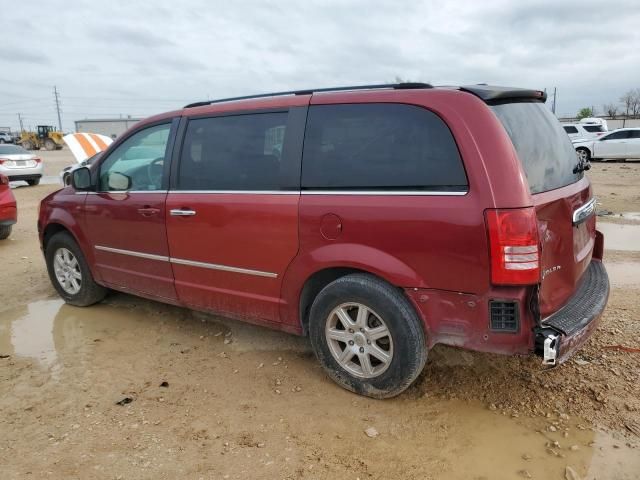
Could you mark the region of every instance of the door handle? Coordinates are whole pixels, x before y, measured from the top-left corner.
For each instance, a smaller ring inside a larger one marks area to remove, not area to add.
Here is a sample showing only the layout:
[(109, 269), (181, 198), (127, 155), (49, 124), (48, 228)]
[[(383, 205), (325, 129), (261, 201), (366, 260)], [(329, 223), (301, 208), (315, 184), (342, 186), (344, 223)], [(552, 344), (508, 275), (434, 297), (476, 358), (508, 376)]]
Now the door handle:
[(196, 211), (188, 209), (174, 209), (170, 210), (170, 215), (175, 216), (192, 216), (196, 215)]
[(144, 207), (137, 210), (141, 215), (146, 217), (155, 215), (159, 213), (160, 209), (147, 206)]

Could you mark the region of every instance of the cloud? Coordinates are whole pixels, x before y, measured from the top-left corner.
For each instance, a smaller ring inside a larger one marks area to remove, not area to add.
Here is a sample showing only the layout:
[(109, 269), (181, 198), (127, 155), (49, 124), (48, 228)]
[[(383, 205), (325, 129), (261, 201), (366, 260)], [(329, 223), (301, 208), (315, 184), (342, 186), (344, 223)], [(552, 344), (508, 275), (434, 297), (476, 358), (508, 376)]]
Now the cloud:
[(0, 79), (0, 125), (15, 121), (15, 112), (1, 104), (17, 105), (32, 116), (53, 115), (49, 104), (38, 111), (32, 104), (18, 105), (19, 98), (50, 96), (51, 85), (57, 85), (62, 97), (65, 124), (71, 126), (74, 119), (91, 113), (148, 115), (202, 99), (290, 89), (391, 81), (397, 76), (440, 84), (490, 83), (548, 89), (558, 87), (558, 113), (573, 114), (582, 106), (615, 102), (627, 89), (640, 87), (640, 16), (636, 1), (533, 1), (487, 0), (438, 3), (407, 0), (382, 1), (356, 0), (259, 1), (235, 2), (197, 0), (140, 2), (114, 0), (110, 2), (71, 1), (53, 12), (28, 3), (4, 12), (1, 21), (5, 39), (19, 39), (0, 50), (1, 65), (19, 65), (21, 82)]

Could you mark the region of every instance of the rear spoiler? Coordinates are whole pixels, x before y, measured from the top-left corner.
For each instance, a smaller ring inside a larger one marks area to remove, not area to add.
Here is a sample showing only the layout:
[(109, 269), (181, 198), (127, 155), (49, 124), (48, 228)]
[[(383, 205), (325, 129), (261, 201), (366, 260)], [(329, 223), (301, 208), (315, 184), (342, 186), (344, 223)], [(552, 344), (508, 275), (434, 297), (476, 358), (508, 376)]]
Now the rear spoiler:
[(547, 97), (546, 92), (538, 90), (498, 86), (494, 86), (483, 84), (460, 86), (459, 89), (472, 94), (478, 97), (488, 103), (502, 103), (532, 100), (546, 102)]

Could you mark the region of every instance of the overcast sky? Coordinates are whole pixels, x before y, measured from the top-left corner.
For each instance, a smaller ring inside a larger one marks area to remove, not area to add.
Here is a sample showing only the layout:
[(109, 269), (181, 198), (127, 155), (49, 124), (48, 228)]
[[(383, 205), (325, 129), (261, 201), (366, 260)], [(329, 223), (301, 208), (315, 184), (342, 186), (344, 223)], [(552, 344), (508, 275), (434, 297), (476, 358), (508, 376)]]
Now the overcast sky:
[(57, 124), (53, 96), (53, 85), (60, 91), (64, 130), (74, 129), (73, 121), (86, 117), (147, 116), (203, 99), (302, 88), (387, 82), (399, 77), (436, 84), (485, 83), (551, 89), (558, 87), (558, 114), (574, 114), (580, 107), (615, 102), (629, 88), (640, 88), (640, 6), (637, 1), (476, 1), (445, 2), (425, 1), (280, 1), (276, 2), (159, 0), (145, 2), (121, 1), (65, 1), (46, 7), (47, 2), (26, 1), (3, 7), (0, 17), (0, 126), (18, 127), (17, 112), (23, 113), (26, 125)]

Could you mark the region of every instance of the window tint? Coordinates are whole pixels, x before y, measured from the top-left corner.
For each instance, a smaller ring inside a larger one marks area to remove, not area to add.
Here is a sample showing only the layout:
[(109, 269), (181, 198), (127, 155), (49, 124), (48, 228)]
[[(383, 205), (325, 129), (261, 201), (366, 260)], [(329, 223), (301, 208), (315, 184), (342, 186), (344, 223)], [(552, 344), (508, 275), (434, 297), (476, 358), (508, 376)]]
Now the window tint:
[(604, 131), (602, 126), (598, 125), (583, 125), (583, 127), (586, 131), (591, 133), (602, 132)]
[(12, 145), (0, 145), (0, 154), (12, 155), (15, 154), (29, 154), (29, 151), (20, 146)]
[(345, 105), (322, 105), (310, 107), (305, 135), (302, 174), (302, 188), (313, 189), (448, 190), (466, 190), (467, 180), (457, 147), (449, 129), (437, 115), (420, 107), (397, 104), (349, 104)]
[(571, 134), (578, 133), (578, 129), (576, 127), (572, 126), (563, 126), (564, 130), (569, 134)]
[(630, 130), (629, 133), (629, 138), (632, 138), (636, 139), (640, 138), (640, 130)]
[(281, 185), (281, 161), (285, 136), (287, 112), (226, 116), (198, 119), (189, 121), (181, 154), (177, 187), (181, 190), (279, 190)]
[(629, 131), (625, 130), (621, 131), (617, 131), (610, 134), (604, 137), (602, 137), (602, 140), (606, 141), (611, 140), (616, 140), (625, 139), (629, 137)]
[(578, 162), (575, 151), (569, 138), (564, 131), (556, 118), (544, 104), (537, 102), (521, 102), (495, 105), (491, 107), (494, 112), (501, 121), (515, 148), (528, 180), (531, 193), (539, 193), (559, 188), (575, 182), (584, 177), (582, 172), (573, 173)]
[(144, 129), (134, 134), (117, 147), (100, 166), (99, 191), (106, 191), (122, 190), (123, 180), (122, 175), (130, 180), (130, 190), (161, 190), (163, 186), (163, 168), (168, 140), (171, 127), (170, 123)]

